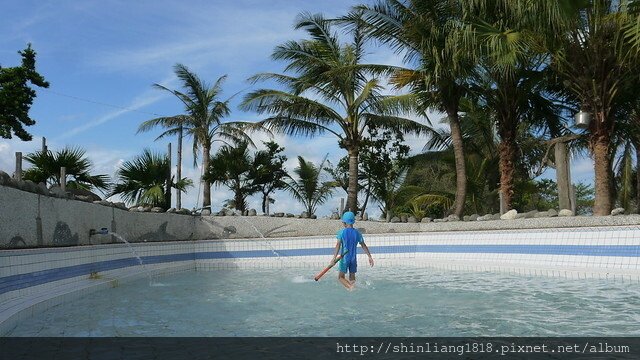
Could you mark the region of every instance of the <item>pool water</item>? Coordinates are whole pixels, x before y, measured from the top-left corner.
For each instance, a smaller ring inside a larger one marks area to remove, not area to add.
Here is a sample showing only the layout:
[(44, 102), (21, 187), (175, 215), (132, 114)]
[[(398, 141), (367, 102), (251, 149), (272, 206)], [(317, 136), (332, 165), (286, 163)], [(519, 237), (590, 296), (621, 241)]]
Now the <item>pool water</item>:
[(299, 270), (242, 270), (187, 272), (162, 277), (151, 282), (145, 279), (94, 293), (72, 302), (57, 306), (20, 323), (8, 336), (638, 336), (640, 319), (640, 285), (602, 280), (577, 280), (541, 277), (528, 277), (486, 272), (458, 272), (411, 268), (364, 268), (359, 272), (356, 290), (348, 292), (337, 281), (335, 272), (330, 272), (318, 282), (312, 280), (314, 274)]

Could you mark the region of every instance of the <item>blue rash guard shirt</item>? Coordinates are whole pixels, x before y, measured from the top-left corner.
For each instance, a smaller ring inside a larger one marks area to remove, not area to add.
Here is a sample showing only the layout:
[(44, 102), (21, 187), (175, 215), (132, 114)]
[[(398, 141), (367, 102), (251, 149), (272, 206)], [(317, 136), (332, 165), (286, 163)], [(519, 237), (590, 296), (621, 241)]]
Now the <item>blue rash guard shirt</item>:
[(338, 231), (336, 238), (341, 241), (341, 248), (340, 253), (343, 257), (340, 261), (339, 266), (339, 270), (344, 273), (357, 273), (357, 245), (364, 242), (361, 232), (353, 228), (345, 228)]

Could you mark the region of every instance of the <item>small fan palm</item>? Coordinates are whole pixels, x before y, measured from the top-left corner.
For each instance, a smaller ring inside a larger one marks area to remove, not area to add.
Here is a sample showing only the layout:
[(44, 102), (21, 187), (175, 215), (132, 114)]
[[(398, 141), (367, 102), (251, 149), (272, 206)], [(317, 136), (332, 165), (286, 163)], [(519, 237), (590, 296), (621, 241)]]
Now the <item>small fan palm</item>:
[[(111, 195), (120, 195), (126, 202), (141, 205), (158, 206), (156, 207), (168, 208), (170, 205), (167, 200), (167, 176), (170, 172), (169, 160), (166, 156), (154, 153), (145, 148), (144, 153), (130, 161), (124, 162), (116, 172), (117, 182)], [(183, 192), (192, 185), (192, 181), (185, 178), (175, 182), (172, 176), (169, 186)]]
[[(548, 33), (550, 46), (548, 50), (551, 54), (550, 66), (565, 88), (565, 94), (579, 104), (583, 108), (594, 115), (588, 129), (589, 148), (593, 154), (595, 179), (595, 194), (594, 215), (609, 215), (615, 202), (615, 189), (612, 168), (616, 133), (621, 124), (619, 114), (630, 107), (629, 99), (637, 100), (637, 69), (640, 63), (638, 48), (640, 29), (639, 3), (635, 1), (586, 0), (581, 2), (563, 1), (573, 5), (560, 24), (559, 31)], [(629, 133), (622, 136), (629, 137)]]
[(292, 177), (286, 183), (285, 189), (289, 191), (295, 199), (302, 203), (309, 217), (314, 214), (318, 206), (323, 204), (331, 197), (333, 188), (337, 186), (336, 182), (328, 181), (323, 182), (321, 179), (321, 173), (325, 166), (326, 158), (317, 166), (298, 155), (299, 166), (293, 170), (298, 179), (297, 180)]
[(254, 162), (248, 151), (248, 144), (244, 142), (234, 146), (226, 145), (220, 148), (218, 152), (212, 157), (209, 163), (209, 167), (202, 178), (214, 184), (227, 186), (234, 194), (234, 199), (228, 204), (233, 204), (234, 208), (240, 211), (245, 211), (247, 206), (246, 199), (249, 196), (259, 191), (260, 187), (255, 182), (253, 178)]
[(61, 177), (60, 168), (66, 167), (66, 187), (71, 188), (90, 190), (93, 188), (105, 191), (110, 187), (108, 175), (91, 175), (92, 162), (85, 155), (85, 151), (80, 148), (67, 147), (59, 151), (55, 152), (50, 151), (30, 153), (24, 158), (34, 166), (24, 172), (24, 180), (30, 180), (36, 183), (44, 183), (51, 186), (56, 185), (61, 186)]

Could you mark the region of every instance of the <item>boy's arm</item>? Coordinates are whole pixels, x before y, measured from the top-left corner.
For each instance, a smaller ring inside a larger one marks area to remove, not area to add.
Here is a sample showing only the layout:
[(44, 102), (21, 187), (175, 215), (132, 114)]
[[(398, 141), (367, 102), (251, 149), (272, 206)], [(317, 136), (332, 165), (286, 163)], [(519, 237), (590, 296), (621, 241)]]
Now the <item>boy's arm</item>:
[(370, 266), (374, 266), (374, 262), (371, 254), (366, 244), (365, 244), (363, 240), (360, 244), (363, 249), (368, 256)]
[(341, 246), (341, 242), (339, 239), (336, 244), (333, 257), (330, 264), (332, 265), (335, 262), (339, 252)]

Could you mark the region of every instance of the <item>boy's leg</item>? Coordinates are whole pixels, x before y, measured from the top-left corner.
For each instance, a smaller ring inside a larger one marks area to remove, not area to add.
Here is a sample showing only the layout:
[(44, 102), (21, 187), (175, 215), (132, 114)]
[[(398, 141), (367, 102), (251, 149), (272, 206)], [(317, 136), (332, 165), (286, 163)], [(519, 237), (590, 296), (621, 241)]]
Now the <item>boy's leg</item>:
[(345, 273), (341, 271), (340, 270), (338, 277), (339, 282), (346, 288), (349, 290), (351, 290), (353, 286), (345, 277)]
[(350, 264), (349, 265), (349, 280), (352, 285), (355, 286), (355, 283), (356, 279), (355, 275), (357, 271), (357, 263), (358, 262), (354, 261)]

